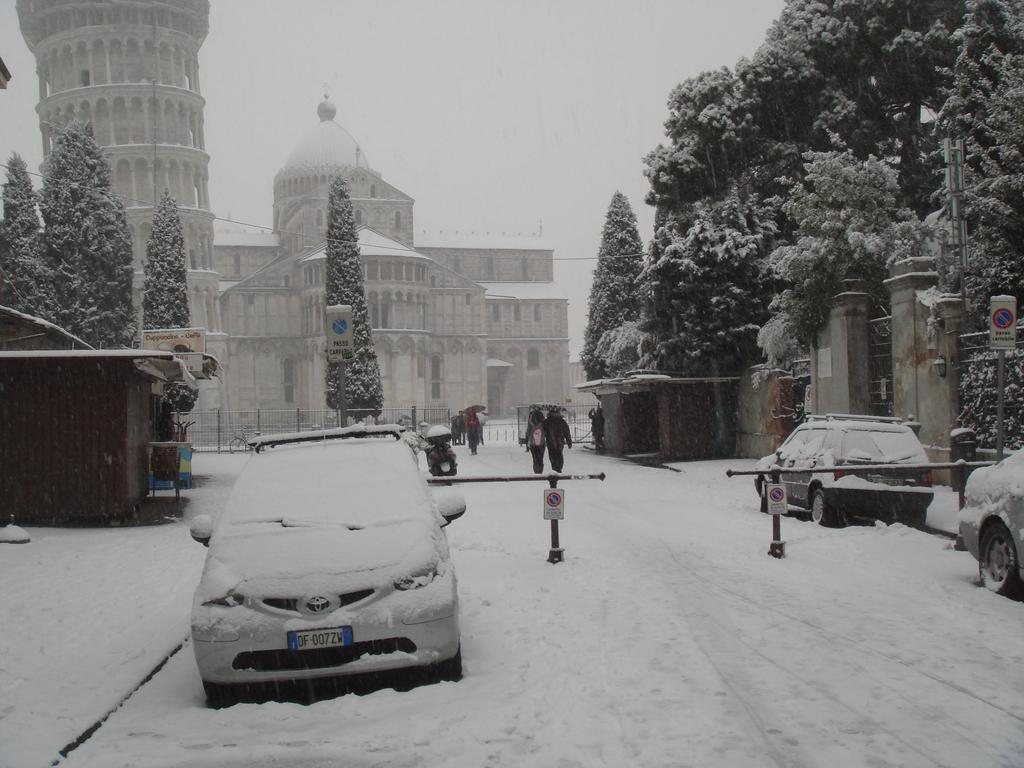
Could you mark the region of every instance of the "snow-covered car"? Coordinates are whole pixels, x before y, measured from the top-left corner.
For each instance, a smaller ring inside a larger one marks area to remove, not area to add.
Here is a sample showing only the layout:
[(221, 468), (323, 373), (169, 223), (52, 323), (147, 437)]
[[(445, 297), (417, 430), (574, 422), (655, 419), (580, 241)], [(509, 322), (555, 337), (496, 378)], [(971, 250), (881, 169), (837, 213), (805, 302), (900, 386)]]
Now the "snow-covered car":
[[(788, 503), (809, 510), (811, 519), (822, 525), (843, 525), (852, 517), (877, 519), (887, 523), (900, 522), (915, 527), (923, 527), (933, 495), (931, 473), (927, 470), (907, 470), (891, 474), (882, 470), (873, 474), (854, 474), (839, 469), (831, 473), (794, 472), (780, 475), (786, 490)], [(915, 433), (908, 426), (896, 422), (844, 415), (812, 417), (794, 430), (776, 452), (761, 459), (755, 467), (764, 471), (775, 465), (787, 470), (884, 464), (926, 464), (929, 460)], [(763, 511), (767, 508), (762, 477), (756, 476), (755, 487), (761, 498)]]
[(332, 430), (318, 443), (264, 447), (247, 462), (215, 527), (206, 515), (192, 522), (192, 537), (210, 547), (194, 599), (191, 622), (194, 653), (209, 703), (219, 705), (296, 681), (302, 685), (321, 678), (348, 678), (413, 668), (412, 680), (458, 679), (462, 675), (456, 577), (443, 527), (465, 512), (465, 503), (459, 495), (433, 496), (397, 426), (374, 437), (339, 437), (349, 430)]
[(982, 583), (991, 590), (999, 594), (1012, 597), (1024, 597), (1024, 567), (1021, 555), (1024, 550), (1024, 450), (1010, 455), (997, 465), (976, 470), (969, 477), (965, 492), (965, 505), (960, 514), (959, 529), (964, 545), (979, 562), (979, 573)]

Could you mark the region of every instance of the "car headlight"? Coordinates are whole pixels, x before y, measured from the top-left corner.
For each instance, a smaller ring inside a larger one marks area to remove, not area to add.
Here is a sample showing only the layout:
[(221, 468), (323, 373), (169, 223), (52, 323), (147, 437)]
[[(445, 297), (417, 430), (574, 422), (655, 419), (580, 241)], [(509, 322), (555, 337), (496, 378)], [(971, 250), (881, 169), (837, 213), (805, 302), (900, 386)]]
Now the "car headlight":
[(396, 590), (404, 591), (422, 588), (430, 584), (439, 574), (438, 563), (433, 563), (393, 582)]
[(233, 607), (241, 605), (244, 603), (244, 596), (234, 592), (229, 592), (226, 596), (209, 600), (202, 603), (203, 606), (212, 606)]

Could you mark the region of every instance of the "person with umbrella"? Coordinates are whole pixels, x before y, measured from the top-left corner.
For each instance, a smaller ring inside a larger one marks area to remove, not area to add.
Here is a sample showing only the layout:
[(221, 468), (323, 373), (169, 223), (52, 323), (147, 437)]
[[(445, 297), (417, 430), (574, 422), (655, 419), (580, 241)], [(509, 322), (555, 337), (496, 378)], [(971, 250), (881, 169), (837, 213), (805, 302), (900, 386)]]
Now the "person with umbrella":
[(476, 455), (477, 451), (477, 447), (480, 442), (481, 425), (476, 411), (472, 408), (468, 408), (465, 413), (465, 425), (469, 446), (470, 446), (471, 454)]

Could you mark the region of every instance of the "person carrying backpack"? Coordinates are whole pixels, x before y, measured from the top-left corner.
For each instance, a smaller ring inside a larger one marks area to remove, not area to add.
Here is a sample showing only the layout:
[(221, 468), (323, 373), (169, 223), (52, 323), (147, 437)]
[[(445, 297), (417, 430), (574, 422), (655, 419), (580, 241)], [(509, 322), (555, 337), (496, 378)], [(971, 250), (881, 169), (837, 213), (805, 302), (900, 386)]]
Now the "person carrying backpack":
[(526, 435), (526, 442), (533, 459), (533, 470), (535, 474), (542, 474), (544, 469), (545, 436), (544, 429), (544, 418), (542, 413), (539, 409), (535, 409), (530, 412), (528, 420)]

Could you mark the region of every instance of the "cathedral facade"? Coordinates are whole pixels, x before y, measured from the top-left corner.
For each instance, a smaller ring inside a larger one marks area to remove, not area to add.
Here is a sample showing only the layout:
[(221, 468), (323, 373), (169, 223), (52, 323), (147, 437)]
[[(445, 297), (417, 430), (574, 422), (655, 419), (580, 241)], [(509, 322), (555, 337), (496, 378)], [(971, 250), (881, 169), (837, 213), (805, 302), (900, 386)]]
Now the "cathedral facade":
[(215, 265), (222, 278), (220, 303), (228, 349), (223, 408), (325, 408), (324, 379), (325, 239), (328, 189), (335, 177), (344, 176), (349, 186), (358, 232), (369, 318), (379, 360), (386, 404), (461, 407), (485, 403), (493, 414), (509, 413), (519, 403), (563, 400), (568, 386), (568, 303), (553, 282), (553, 251), (540, 237), (480, 237), (473, 235), (415, 235), (413, 199), (374, 171), (358, 143), (335, 120), (336, 108), (326, 99), (317, 107), (317, 122), (300, 138), (274, 181), (274, 232), (217, 231), (214, 240)]
[(336, 109), (326, 98), (273, 181), (272, 228), (261, 232), (217, 227), (207, 191), (209, 156), (204, 145), (204, 101), (199, 86), (198, 52), (208, 32), (209, 0), (169, 0), (147, 5), (127, 0), (17, 0), (22, 33), (36, 57), (40, 87), (39, 116), (45, 157), (58, 127), (72, 118), (88, 122), (112, 167), (114, 186), (125, 199), (134, 245), (138, 304), (154, 202), (166, 188), (176, 198), (184, 224), (191, 323), (207, 329), (207, 351), (220, 361), (220, 381), (202, 382), (198, 408), (236, 410), (325, 408), (324, 263), (328, 188), (339, 175), (348, 181), (356, 219), (372, 333), (380, 365), (386, 407), (487, 405), (492, 414), (508, 414), (519, 404), (563, 401), (569, 386), (567, 301), (553, 282), (553, 250), (540, 237), (415, 234), (414, 200), (372, 168), (358, 142), (335, 121)]

